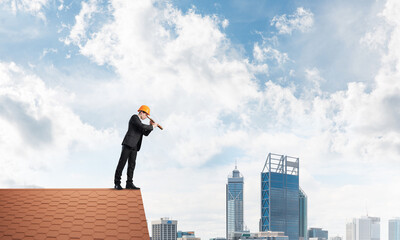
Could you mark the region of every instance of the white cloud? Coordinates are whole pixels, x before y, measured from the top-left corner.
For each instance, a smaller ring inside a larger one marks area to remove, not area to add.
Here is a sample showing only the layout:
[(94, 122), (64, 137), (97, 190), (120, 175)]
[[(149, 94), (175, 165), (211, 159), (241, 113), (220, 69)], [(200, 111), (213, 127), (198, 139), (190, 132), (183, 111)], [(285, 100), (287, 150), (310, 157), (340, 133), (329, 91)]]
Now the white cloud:
[(305, 69), (305, 79), (308, 81), (303, 84), (304, 89), (303, 92), (304, 96), (308, 97), (309, 98), (313, 98), (316, 96), (321, 96), (322, 92), (320, 88), (320, 84), (326, 80), (320, 76), (320, 72), (317, 68), (313, 68), (311, 69)]
[(46, 20), (46, 18), (43, 12), (43, 8), (45, 8), (48, 4), (49, 0), (0, 0), (0, 6), (5, 7), (5, 8), (10, 10), (11, 11), (15, 14), (20, 11), (22, 12), (26, 12), (42, 19), (42, 20)]
[(222, 26), (224, 29), (229, 25), (229, 21), (226, 19), (225, 18), (222, 22)]
[(64, 9), (64, 0), (59, 0), (60, 4), (57, 9), (60, 11)]
[(309, 10), (300, 7), (296, 9), (296, 10), (293, 15), (288, 15), (284, 14), (280, 16), (275, 16), (271, 21), (271, 26), (275, 26), (278, 30), (280, 35), (281, 34), (291, 34), (293, 30), (298, 30), (302, 32), (306, 32), (306, 31), (310, 30), (313, 25), (314, 20), (313, 19), (313, 13)]
[(389, 31), (388, 29), (384, 29), (383, 27), (378, 27), (374, 29), (372, 30), (374, 31), (368, 32), (366, 33), (363, 38), (361, 38), (360, 42), (361, 44), (365, 44), (367, 46), (371, 49), (376, 50), (381, 50), (379, 49), (385, 50), (387, 49), (381, 49), (387, 46), (387, 35)]
[(47, 55), (49, 53), (57, 53), (58, 51), (57, 49), (53, 48), (45, 48), (43, 51), (41, 57), (40, 55), (40, 59), (41, 59)]
[(82, 122), (78, 116), (64, 103), (70, 96), (60, 89), (52, 89), (46, 86), (43, 81), (36, 76), (25, 72), (22, 68), (13, 63), (0, 63), (0, 123), (1, 127), (0, 142), (1, 167), (0, 172), (0, 183), (3, 187), (8, 181), (20, 186), (26, 183), (26, 176), (30, 176), (32, 182), (37, 182), (44, 173), (58, 164), (68, 161), (68, 156), (71, 152), (97, 148), (106, 144), (109, 138), (115, 138), (115, 133), (111, 130), (97, 130), (91, 126)]
[(81, 10), (79, 14), (75, 16), (75, 23), (70, 32), (69, 36), (65, 39), (64, 38), (64, 43), (68, 45), (72, 43), (78, 45), (80, 45), (86, 41), (87, 37), (88, 37), (86, 32), (92, 18), (94, 14), (100, 11), (99, 9), (97, 0), (90, 0), (87, 2), (83, 1)]
[(254, 43), (253, 54), (253, 55), (256, 61), (261, 62), (265, 61), (266, 60), (274, 60), (281, 66), (290, 60), (287, 53), (282, 53), (276, 49), (275, 49), (270, 46), (265, 44), (265, 41), (260, 47), (258, 43)]

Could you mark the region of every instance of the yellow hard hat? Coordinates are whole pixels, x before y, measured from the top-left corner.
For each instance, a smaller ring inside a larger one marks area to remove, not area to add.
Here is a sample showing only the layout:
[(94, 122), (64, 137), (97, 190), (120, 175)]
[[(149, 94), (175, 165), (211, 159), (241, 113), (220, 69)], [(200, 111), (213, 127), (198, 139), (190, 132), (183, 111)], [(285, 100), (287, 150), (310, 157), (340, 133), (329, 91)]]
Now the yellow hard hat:
[(149, 116), (150, 114), (150, 108), (148, 106), (144, 105), (143, 105), (138, 109), (138, 113), (140, 111), (142, 111), (148, 114)]

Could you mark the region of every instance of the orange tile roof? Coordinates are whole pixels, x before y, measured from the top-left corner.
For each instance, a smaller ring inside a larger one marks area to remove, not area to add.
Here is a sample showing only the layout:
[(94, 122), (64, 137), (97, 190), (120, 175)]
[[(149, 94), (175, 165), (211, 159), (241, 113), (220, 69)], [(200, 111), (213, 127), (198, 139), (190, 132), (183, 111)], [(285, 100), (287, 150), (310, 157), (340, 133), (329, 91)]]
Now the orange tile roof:
[(140, 190), (88, 189), (0, 189), (0, 239), (92, 239), (118, 239), (149, 240), (149, 236), (142, 198)]

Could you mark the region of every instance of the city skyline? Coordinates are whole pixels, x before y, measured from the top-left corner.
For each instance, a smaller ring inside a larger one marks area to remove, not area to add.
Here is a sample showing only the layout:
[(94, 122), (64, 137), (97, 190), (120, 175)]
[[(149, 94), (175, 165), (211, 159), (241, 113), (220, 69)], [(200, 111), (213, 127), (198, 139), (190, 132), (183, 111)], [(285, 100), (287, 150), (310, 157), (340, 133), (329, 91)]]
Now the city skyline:
[[(307, 223), (308, 216), (307, 205), (308, 199), (305, 193), (298, 184), (299, 182), (299, 158), (272, 153), (268, 153), (261, 175), (261, 216), (259, 229), (258, 233), (265, 232), (269, 232), (272, 234), (282, 233), (283, 237), (302, 240), (340, 240), (344, 238), (340, 236), (329, 237), (328, 230), (315, 227), (308, 228)], [(257, 231), (250, 231), (250, 229), (244, 229), (243, 210), (243, 202), (244, 178), (237, 167), (237, 162), (235, 162), (235, 167), (231, 174), (228, 175), (226, 186), (226, 236), (225, 240), (237, 240), (243, 234), (244, 239), (254, 235), (258, 237)], [(380, 217), (372, 217), (367, 215), (360, 218), (355, 218), (350, 222), (346, 223), (346, 233), (345, 240), (381, 240)], [(400, 239), (400, 218), (388, 219), (389, 225), (388, 240), (396, 240)], [(177, 221), (166, 218), (156, 221), (152, 221), (153, 232), (157, 224), (165, 223), (174, 224), (175, 236), (185, 235), (194, 238), (194, 231), (190, 232), (186, 232), (178, 231), (178, 235), (176, 235), (177, 229)], [(296, 224), (298, 225), (296, 237), (291, 231)], [(158, 229), (155, 234), (162, 235)], [(171, 238), (162, 238), (158, 240), (167, 240)], [(297, 211), (296, 217), (292, 214)], [(297, 221), (292, 220), (293, 216)], [(294, 195), (295, 191), (299, 194)], [(218, 236), (211, 239), (219, 238)], [(297, 208), (293, 207), (297, 204)]]
[[(247, 229), (243, 229), (243, 200), (244, 178), (237, 168), (237, 164), (235, 161), (235, 168), (228, 177), (228, 181), (226, 185), (226, 238), (222, 239), (231, 240), (237, 239), (235, 234), (243, 233), (243, 236), (249, 236), (255, 233)], [(287, 185), (286, 181), (288, 181), (292, 184), (299, 181), (286, 180), (287, 176), (285, 177), (269, 176), (272, 172), (286, 175), (289, 172), (298, 176), (299, 158), (289, 157), (292, 161), (287, 162), (288, 156), (269, 153), (264, 166), (261, 176), (261, 195), (277, 195), (277, 191), (282, 191), (279, 189)], [(359, 218), (355, 218), (350, 222), (346, 223), (346, 233), (345, 240), (381, 240), (380, 227), (380, 217), (370, 217), (369, 215)], [(324, 230), (316, 227), (307, 228), (307, 197), (304, 191), (297, 185), (298, 193), (298, 239), (315, 240), (340, 240), (344, 238), (340, 236), (328, 237), (328, 230)], [(280, 232), (287, 237), (287, 229), (282, 226), (272, 223), (272, 220), (261, 220), (259, 232), (267, 232), (276, 233)], [(396, 240), (400, 239), (400, 218), (388, 219), (389, 225), (388, 240)], [(261, 217), (265, 216), (264, 211), (271, 212), (271, 202), (274, 202), (275, 212), (279, 211), (282, 214), (281, 204), (277, 204), (276, 197), (271, 196), (267, 202), (262, 196), (261, 203)], [(152, 227), (154, 232), (154, 225), (163, 222), (174, 223), (176, 232), (177, 221), (166, 218), (162, 218), (158, 221), (152, 221)], [(184, 235), (190, 236), (194, 239), (194, 231), (190, 232), (186, 232), (178, 231), (178, 237)], [(280, 221), (287, 225), (286, 220), (287, 216), (278, 216)], [(280, 197), (279, 202), (287, 204), (284, 197)], [(266, 185), (274, 187), (266, 189)], [(272, 219), (274, 217), (268, 217), (268, 219)], [(216, 239), (220, 237), (209, 238)], [(160, 236), (160, 233), (156, 231)]]
[[(318, 240), (342, 240), (340, 239), (349, 240), (381, 240), (380, 225), (380, 218), (377, 217), (364, 216), (360, 218), (355, 218), (350, 222), (346, 223), (346, 236), (340, 236), (328, 237), (328, 230), (314, 227), (307, 228), (307, 239)], [(195, 238), (194, 231), (184, 232), (177, 230), (177, 220), (170, 220), (167, 216), (158, 220), (152, 222), (152, 228), (155, 229), (154, 225), (161, 224), (173, 224), (175, 232), (177, 237), (181, 237), (185, 235), (189, 237)], [(400, 239), (400, 216), (389, 220), (388, 219), (389, 225), (388, 240), (396, 240)], [(235, 168), (230, 176), (231, 177), (242, 178), (240, 173), (237, 169), (237, 163), (235, 163)], [(243, 232), (244, 235), (248, 235), (256, 233), (257, 231), (250, 232), (247, 228), (245, 231), (241, 230), (236, 231), (236, 233)], [(300, 187), (300, 194), (299, 199), (308, 199)], [(213, 237), (209, 239), (223, 239), (227, 240), (229, 238)], [(302, 239), (300, 226), (299, 233), (299, 239)], [(270, 233), (274, 234), (279, 232), (273, 231)], [(227, 216), (226, 224), (229, 224)], [(159, 231), (155, 231), (160, 235), (161, 235)], [(283, 231), (281, 236), (285, 236)], [(298, 212), (301, 214), (300, 207)], [(241, 182), (236, 180), (235, 183)], [(301, 207), (302, 203), (299, 204)], [(228, 183), (227, 188), (228, 190)]]
[[(307, 196), (303, 190), (297, 184), (298, 196), (298, 233), (299, 239), (322, 240), (334, 239), (339, 240), (343, 239), (348, 240), (381, 240), (380, 227), (380, 217), (374, 217), (366, 216), (359, 218), (355, 218), (350, 222), (346, 223), (346, 235), (344, 238), (340, 236), (328, 237), (328, 230), (314, 227), (307, 228)], [(234, 233), (238, 234), (243, 232), (243, 236), (249, 236), (256, 233), (255, 231), (251, 232), (250, 229), (243, 229), (243, 200), (244, 178), (237, 168), (237, 164), (235, 161), (235, 168), (228, 177), (228, 181), (226, 185), (226, 236), (226, 240), (236, 239)], [(299, 159), (277, 154), (269, 153), (265, 162), (263, 170), (261, 174), (261, 186), (262, 196), (267, 195), (278, 195), (277, 191), (282, 191), (279, 189), (287, 185), (286, 181), (292, 184), (298, 180), (284, 180), (289, 177), (269, 176), (273, 173), (280, 175), (287, 175), (290, 171), (290, 175), (295, 175), (298, 179), (299, 165)], [(277, 225), (274, 230), (270, 227), (276, 225), (272, 220), (264, 220), (260, 219), (260, 232), (270, 231), (274, 233), (282, 232), (283, 236), (287, 237), (286, 230), (283, 226)], [(388, 240), (398, 240), (400, 237), (400, 218), (389, 219), (389, 233)], [(272, 196), (266, 202), (263, 196), (261, 202), (261, 216), (264, 216), (264, 211), (271, 212), (272, 205), (269, 203), (274, 202), (275, 212), (279, 211), (282, 214), (281, 204), (277, 204), (276, 197)], [(167, 218), (161, 218), (161, 221), (151, 221), (154, 229), (154, 223), (165, 222), (172, 222)], [(287, 216), (278, 216), (280, 221), (286, 222), (283, 225), (287, 225), (286, 220)], [(287, 204), (284, 197), (280, 197), (279, 202)], [(194, 231), (185, 233), (194, 238)], [(176, 232), (177, 221), (173, 220)], [(177, 236), (182, 235), (182, 231), (179, 231)], [(266, 185), (273, 187), (266, 189)], [(267, 227), (264, 223), (269, 222)], [(215, 237), (211, 239), (216, 239), (220, 237)], [(273, 219), (271, 216), (267, 219)], [(303, 235), (306, 235), (305, 239)]]
[[(388, 220), (399, 216), (400, 148), (400, 66), (400, 4), (399, 0), (276, 1), (172, 0), (168, 1), (150, 0), (131, 1), (119, 0), (0, 0), (0, 157), (0, 188), (113, 188), (113, 177), (130, 117), (144, 104), (151, 108), (151, 115), (165, 130), (154, 129), (149, 137), (145, 137), (136, 164), (134, 182), (141, 190), (147, 219), (169, 216), (182, 222), (179, 229), (194, 229), (203, 238), (225, 235), (226, 175), (234, 169), (234, 161), (245, 177), (243, 210), (245, 223), (251, 231), (258, 230), (260, 221), (260, 171), (269, 152), (301, 158), (299, 184), (308, 197), (308, 226), (328, 229), (331, 236), (346, 236), (345, 223), (356, 217), (367, 215), (381, 217), (381, 240), (388, 240)], [(124, 171), (122, 182), (127, 179)]]

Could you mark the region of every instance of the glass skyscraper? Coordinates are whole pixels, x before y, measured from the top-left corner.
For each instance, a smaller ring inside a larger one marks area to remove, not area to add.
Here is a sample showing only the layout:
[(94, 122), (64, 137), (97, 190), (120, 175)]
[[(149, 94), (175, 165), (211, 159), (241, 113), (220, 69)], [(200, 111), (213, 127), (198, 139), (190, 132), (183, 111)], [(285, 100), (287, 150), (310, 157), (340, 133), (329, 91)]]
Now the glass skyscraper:
[(289, 238), (289, 240), (299, 240), (299, 225), (300, 220), (299, 213), (299, 158), (295, 158), (287, 156), (279, 155), (270, 153), (267, 157), (264, 167), (261, 173), (261, 218), (260, 225), (261, 231), (275, 231), (284, 232)]
[(235, 168), (230, 176), (228, 176), (228, 182), (226, 185), (226, 236), (227, 240), (232, 239), (231, 235), (235, 232), (242, 232), (244, 227), (243, 216), (243, 188), (244, 182), (243, 177), (240, 173), (236, 165)]
[(307, 230), (307, 196), (304, 191), (300, 188), (299, 191), (299, 235), (300, 239), (306, 240), (308, 239)]
[(397, 219), (390, 219), (389, 222), (389, 240), (400, 240), (400, 218), (395, 218)]

